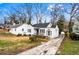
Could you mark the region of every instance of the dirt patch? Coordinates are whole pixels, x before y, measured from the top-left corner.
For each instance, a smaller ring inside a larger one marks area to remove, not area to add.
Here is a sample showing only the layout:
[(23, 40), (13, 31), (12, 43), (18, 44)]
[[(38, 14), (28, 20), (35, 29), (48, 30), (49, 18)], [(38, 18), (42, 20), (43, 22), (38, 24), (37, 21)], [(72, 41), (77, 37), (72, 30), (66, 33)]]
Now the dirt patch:
[(28, 40), (29, 38), (30, 37), (22, 36), (18, 36), (20, 37), (15, 36), (11, 36), (7, 35), (8, 36), (2, 35), (0, 35), (0, 40), (4, 40), (15, 41), (20, 40), (18, 41), (23, 40)]
[(4, 29), (0, 29), (0, 40), (4, 40), (15, 41), (20, 40), (18, 41), (23, 40), (28, 40), (30, 38), (27, 36), (21, 36), (17, 37), (16, 35), (13, 35), (6, 30)]

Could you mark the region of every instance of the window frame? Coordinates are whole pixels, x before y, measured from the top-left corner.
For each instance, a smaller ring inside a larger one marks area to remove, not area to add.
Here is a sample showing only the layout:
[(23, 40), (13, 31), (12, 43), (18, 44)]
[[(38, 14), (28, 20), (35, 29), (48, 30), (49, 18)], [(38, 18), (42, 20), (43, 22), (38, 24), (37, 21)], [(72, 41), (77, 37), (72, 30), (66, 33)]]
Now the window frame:
[(22, 28), (22, 31), (24, 31), (24, 28)]
[(27, 32), (31, 33), (31, 29), (27, 29)]
[(40, 33), (45, 33), (45, 29), (40, 29)]
[(15, 30), (16, 32), (16, 27)]

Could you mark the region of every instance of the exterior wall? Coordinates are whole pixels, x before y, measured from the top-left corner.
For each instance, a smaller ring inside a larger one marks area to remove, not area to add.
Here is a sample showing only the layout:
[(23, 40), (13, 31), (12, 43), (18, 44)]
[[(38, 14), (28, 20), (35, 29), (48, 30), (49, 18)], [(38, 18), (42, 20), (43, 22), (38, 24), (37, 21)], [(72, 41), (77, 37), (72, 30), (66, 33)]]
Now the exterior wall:
[(52, 23), (48, 23), (50, 24), (46, 27), (51, 27), (52, 25)]
[[(58, 34), (55, 30), (54, 28), (47, 28), (46, 31), (45, 36), (47, 36), (53, 38), (57, 36), (56, 34)], [(48, 31), (52, 32), (51, 33), (51, 35), (48, 35)]]
[[(45, 29), (45, 33), (41, 34), (40, 33), (40, 29), (39, 31), (40, 36), (41, 35), (47, 36), (53, 38), (60, 36), (59, 35), (59, 29), (57, 25), (56, 28), (39, 28), (41, 29)], [(48, 32), (48, 30), (52, 32), (53, 33), (49, 36), (47, 32)]]
[(46, 28), (40, 28), (39, 31), (39, 35), (44, 35), (44, 37), (46, 32), (42, 33), (44, 32), (40, 33), (40, 30), (44, 30), (42, 29), (46, 30)]
[[(26, 24), (24, 24), (16, 28), (11, 28), (10, 33), (15, 34), (16, 35), (21, 34), (24, 35), (22, 34), (31, 35), (36, 35), (36, 29), (35, 31), (34, 27), (31, 27), (33, 26)], [(41, 35), (46, 36), (53, 38), (60, 36), (59, 35), (59, 29), (57, 25), (55, 28), (51, 28), (47, 27), (48, 28), (42, 28), (39, 29), (39, 33), (37, 34)], [(41, 29), (45, 29), (45, 32), (44, 33), (40, 33), (40, 31)], [(48, 30), (50, 30), (52, 34), (50, 35), (48, 35)], [(28, 32), (28, 29), (31, 29), (31, 32)], [(24, 31), (21, 30), (24, 29)]]
[(77, 21), (78, 22), (74, 22), (73, 29), (73, 33), (77, 34), (78, 36), (79, 34), (79, 22)]
[(52, 37), (55, 38), (53, 37), (58, 37), (59, 35), (59, 29), (57, 25), (56, 28), (51, 32), (53, 32)]
[[(11, 28), (10, 32), (13, 34), (18, 35), (16, 34), (21, 34), (24, 35), (22, 34), (30, 35), (28, 34), (32, 35), (35, 34), (34, 26), (33, 28), (32, 26), (27, 24), (23, 24), (23, 25), (16, 28)], [(28, 32), (28, 29), (31, 29), (31, 32)], [(23, 31), (21, 30), (24, 29)], [(16, 30), (16, 31), (15, 32), (15, 30)]]

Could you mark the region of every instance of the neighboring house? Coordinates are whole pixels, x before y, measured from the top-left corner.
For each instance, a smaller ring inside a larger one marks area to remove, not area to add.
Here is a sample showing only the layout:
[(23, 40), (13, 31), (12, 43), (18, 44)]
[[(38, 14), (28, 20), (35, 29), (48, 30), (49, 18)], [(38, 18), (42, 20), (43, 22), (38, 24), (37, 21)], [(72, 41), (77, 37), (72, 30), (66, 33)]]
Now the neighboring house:
[(77, 34), (78, 36), (79, 34), (79, 22), (77, 20), (75, 23), (74, 21), (73, 29), (73, 33)]
[(17, 35), (20, 34), (25, 35), (23, 34), (29, 35), (33, 35), (35, 32), (34, 27), (30, 26), (32, 25), (25, 24), (21, 24), (19, 25), (20, 24), (11, 26), (10, 33)]
[(22, 34), (31, 35), (40, 35), (47, 36), (53, 38), (60, 36), (59, 35), (59, 29), (57, 25), (53, 25), (52, 23), (40, 23), (38, 24), (30, 25), (26, 24), (18, 25), (13, 25), (11, 28), (10, 32), (16, 35), (20, 34), (24, 35)]
[(74, 40), (79, 40), (79, 21), (75, 20), (75, 21), (72, 28), (72, 32), (70, 36), (71, 39)]

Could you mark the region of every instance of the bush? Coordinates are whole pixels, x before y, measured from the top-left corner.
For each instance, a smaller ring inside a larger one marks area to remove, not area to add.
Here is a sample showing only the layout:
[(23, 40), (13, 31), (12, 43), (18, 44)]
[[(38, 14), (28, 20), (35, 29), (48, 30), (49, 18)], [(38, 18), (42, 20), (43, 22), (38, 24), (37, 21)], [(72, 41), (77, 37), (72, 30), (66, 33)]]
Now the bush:
[(28, 36), (25, 34), (23, 34), (23, 36)]
[(28, 35), (31, 36), (31, 34)]
[(45, 39), (46, 37), (47, 36), (37, 35), (36, 36), (36, 37)]
[(67, 31), (65, 31), (65, 37), (69, 37), (68, 38), (70, 37), (70, 33)]
[(22, 36), (22, 34), (18, 34), (17, 36)]
[(79, 40), (79, 35), (75, 34), (76, 33), (71, 33), (70, 36), (71, 39), (74, 40)]
[(45, 39), (47, 37), (39, 35), (38, 35), (34, 35), (29, 38), (31, 41), (37, 41), (41, 39)]
[(35, 36), (31, 36), (29, 39), (32, 41), (37, 41), (37, 37)]

